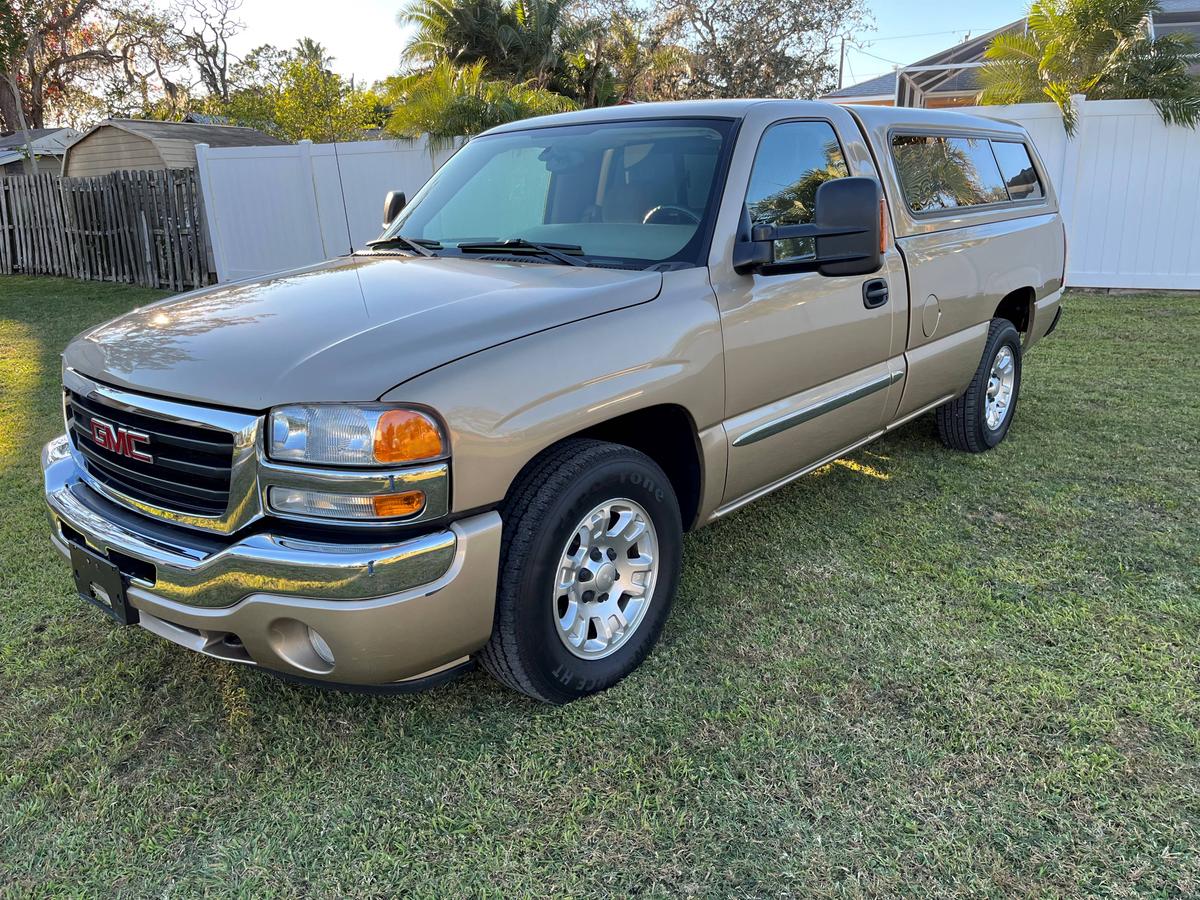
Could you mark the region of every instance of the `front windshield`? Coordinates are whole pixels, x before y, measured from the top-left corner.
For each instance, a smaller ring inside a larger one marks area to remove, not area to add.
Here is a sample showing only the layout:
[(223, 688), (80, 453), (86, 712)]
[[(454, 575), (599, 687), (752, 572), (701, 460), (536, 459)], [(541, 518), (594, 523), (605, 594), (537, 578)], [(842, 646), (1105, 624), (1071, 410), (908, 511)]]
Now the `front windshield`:
[(698, 263), (705, 248), (711, 218), (715, 211), (719, 171), (732, 124), (729, 120), (644, 120), (542, 128), (485, 136), (472, 140), (438, 171), (385, 233), (384, 238), (401, 237), (448, 249), (463, 245), (526, 241), (565, 249), (587, 262), (649, 265), (666, 262)]

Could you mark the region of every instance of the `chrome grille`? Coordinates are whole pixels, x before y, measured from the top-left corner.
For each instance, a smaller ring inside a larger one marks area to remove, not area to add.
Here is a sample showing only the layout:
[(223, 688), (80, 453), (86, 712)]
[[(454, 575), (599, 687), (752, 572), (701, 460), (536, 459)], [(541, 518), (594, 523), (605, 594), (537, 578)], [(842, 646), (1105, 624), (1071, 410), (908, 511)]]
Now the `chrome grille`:
[[(84, 459), (88, 471), (97, 481), (137, 501), (188, 515), (221, 516), (229, 506), (235, 438), (233, 433), (170, 420), (108, 404), (96, 395), (88, 397), (67, 388), (65, 395), (65, 408), (69, 432), (73, 446)], [(154, 459), (148, 462), (121, 455), (95, 442), (92, 424), (95, 419), (132, 431), (144, 433), (150, 439), (144, 448)]]

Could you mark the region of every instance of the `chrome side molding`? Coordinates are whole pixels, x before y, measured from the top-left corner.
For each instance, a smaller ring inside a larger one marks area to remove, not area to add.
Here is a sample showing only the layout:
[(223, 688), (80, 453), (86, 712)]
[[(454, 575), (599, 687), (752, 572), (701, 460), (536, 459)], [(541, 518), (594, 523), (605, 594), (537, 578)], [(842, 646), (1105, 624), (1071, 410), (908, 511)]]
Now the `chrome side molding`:
[(893, 371), (826, 399), (764, 423), (744, 433), (733, 441), (733, 447), (746, 446), (766, 439), (891, 386), (904, 377), (904, 371)]

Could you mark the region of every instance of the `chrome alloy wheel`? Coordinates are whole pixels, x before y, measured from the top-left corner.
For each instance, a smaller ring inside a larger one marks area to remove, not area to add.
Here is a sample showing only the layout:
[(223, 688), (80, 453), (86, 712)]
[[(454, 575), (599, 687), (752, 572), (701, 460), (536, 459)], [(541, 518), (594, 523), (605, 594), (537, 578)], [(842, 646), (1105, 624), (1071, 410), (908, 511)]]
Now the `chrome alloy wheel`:
[(642, 506), (628, 499), (612, 499), (597, 506), (580, 521), (564, 548), (557, 571), (553, 610), (558, 636), (569, 651), (577, 657), (592, 660), (609, 656), (625, 644), (642, 622), (652, 600), (659, 562), (656, 530), (650, 516)]
[(985, 403), (985, 419), (988, 428), (993, 431), (998, 430), (1008, 416), (1012, 404), (1016, 375), (1015, 356), (1010, 346), (1000, 347), (993, 360), (989, 377)]

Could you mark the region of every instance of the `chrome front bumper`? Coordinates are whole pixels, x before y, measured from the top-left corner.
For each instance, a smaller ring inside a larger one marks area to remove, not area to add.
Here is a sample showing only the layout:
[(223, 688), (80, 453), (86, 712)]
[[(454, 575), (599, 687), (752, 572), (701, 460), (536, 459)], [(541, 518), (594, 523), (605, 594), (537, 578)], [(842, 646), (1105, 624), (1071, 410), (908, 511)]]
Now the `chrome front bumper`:
[[(349, 684), (384, 684), (421, 676), (461, 660), (485, 643), (491, 631), (500, 541), (500, 518), (494, 511), (457, 522), (443, 530), (391, 543), (357, 544), (318, 542), (258, 532), (233, 541), (155, 521), (112, 503), (85, 484), (64, 435), (47, 444), (42, 455), (45, 494), (55, 547), (68, 558), (70, 542), (81, 543), (120, 566), (128, 578), (128, 595), (144, 628), (186, 647), (231, 661), (259, 665), (293, 675)], [(324, 662), (309, 642), (308, 627), (318, 631), (333, 652), (334, 664)]]

